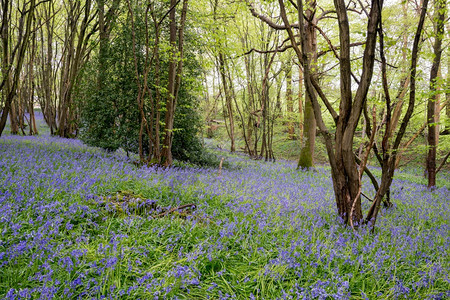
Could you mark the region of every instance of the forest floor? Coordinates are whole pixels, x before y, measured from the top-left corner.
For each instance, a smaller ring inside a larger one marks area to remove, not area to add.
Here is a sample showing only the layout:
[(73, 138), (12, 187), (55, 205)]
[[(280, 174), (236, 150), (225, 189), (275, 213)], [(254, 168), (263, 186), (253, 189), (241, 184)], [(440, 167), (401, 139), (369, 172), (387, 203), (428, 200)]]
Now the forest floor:
[[(286, 129), (286, 125), (281, 122), (275, 125), (272, 149), (276, 160), (283, 159), (293, 161), (298, 161), (302, 144), (302, 139), (298, 137), (299, 131), (296, 127), (296, 135), (294, 139), (288, 139), (288, 135)], [(427, 152), (427, 143), (425, 134), (420, 134), (406, 149), (401, 147), (402, 155), (398, 169), (407, 169), (409, 174), (421, 174), (426, 177), (424, 171)], [(226, 128), (223, 126), (217, 128), (213, 133), (213, 139), (204, 138), (206, 145), (213, 148), (229, 150), (231, 145)], [(318, 134), (316, 138), (314, 153), (314, 161), (316, 165), (328, 165), (328, 158), (323, 138)], [(445, 156), (450, 152), (450, 135), (439, 135), (439, 145), (437, 153), (437, 165), (440, 166)], [(237, 135), (235, 140), (237, 152), (244, 152), (245, 146), (245, 142), (242, 136)], [(362, 139), (360, 131), (355, 136), (354, 144), (355, 150), (359, 148), (361, 144), (367, 142), (367, 136)], [(368, 164), (374, 166), (380, 166), (372, 150), (369, 155)], [(416, 132), (411, 128), (404, 138), (404, 142), (409, 141)], [(442, 171), (450, 172), (450, 165), (448, 162), (442, 166)], [(258, 147), (261, 148), (261, 140)]]
[[(223, 170), (191, 167), (164, 169), (136, 167), (123, 152), (110, 153), (83, 145), (80, 141), (46, 136), (31, 137), (3, 136), (0, 143), (0, 298), (15, 299), (229, 299), (448, 299), (450, 295), (449, 269), (450, 226), (449, 173), (440, 174), (438, 188), (430, 192), (426, 187), (423, 177), (413, 172), (399, 172), (392, 185), (393, 208), (382, 210), (374, 234), (365, 226), (355, 232), (343, 225), (337, 217), (330, 174), (328, 167), (318, 167), (312, 171), (298, 171), (293, 162), (281, 161), (266, 163), (223, 151), (219, 153), (230, 165)], [(365, 179), (364, 194), (373, 194), (370, 183)], [(371, 203), (364, 201), (364, 210)]]

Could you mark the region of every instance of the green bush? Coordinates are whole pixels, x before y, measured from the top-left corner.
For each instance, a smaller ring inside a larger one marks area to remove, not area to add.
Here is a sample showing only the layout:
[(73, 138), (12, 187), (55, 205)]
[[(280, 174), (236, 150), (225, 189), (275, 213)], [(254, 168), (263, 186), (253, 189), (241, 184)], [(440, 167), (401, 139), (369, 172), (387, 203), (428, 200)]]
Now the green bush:
[[(112, 151), (121, 148), (128, 152), (138, 153), (139, 147), (140, 115), (137, 104), (138, 88), (135, 76), (135, 69), (133, 47), (131, 36), (131, 26), (129, 22), (125, 21), (115, 28), (113, 33), (114, 39), (110, 41), (106, 56), (103, 61), (103, 67), (100, 72), (99, 56), (93, 57), (85, 67), (78, 83), (76, 92), (81, 114), (80, 137), (86, 144), (103, 148)], [(174, 122), (174, 138), (172, 148), (173, 157), (178, 160), (187, 161), (201, 165), (209, 165), (217, 163), (217, 159), (205, 152), (199, 139), (198, 134), (201, 125), (200, 116), (196, 109), (198, 102), (195, 92), (199, 90), (198, 84), (201, 68), (192, 52), (186, 49), (183, 71), (183, 77), (180, 88)], [(168, 60), (164, 54), (164, 50), (161, 50), (161, 81), (159, 87), (162, 95), (160, 107), (164, 108), (166, 95), (163, 87), (167, 85), (167, 68)], [(138, 17), (141, 12), (137, 11), (135, 20), (136, 36), (136, 48), (142, 50), (145, 46), (145, 27), (142, 23), (144, 19)], [(155, 71), (151, 69), (148, 78), (148, 83), (152, 98), (147, 96), (144, 100), (144, 111), (148, 116), (153, 108), (150, 101), (155, 98), (157, 85), (152, 81)], [(142, 52), (137, 52), (138, 69), (141, 74), (146, 62)], [(148, 143), (144, 143), (144, 155), (149, 154)], [(192, 40), (188, 32), (185, 39), (188, 44)], [(161, 120), (164, 121), (164, 112), (161, 108)], [(143, 139), (147, 142), (148, 138), (145, 132)], [(99, 85), (99, 75), (103, 79)], [(141, 78), (141, 85), (145, 84)]]

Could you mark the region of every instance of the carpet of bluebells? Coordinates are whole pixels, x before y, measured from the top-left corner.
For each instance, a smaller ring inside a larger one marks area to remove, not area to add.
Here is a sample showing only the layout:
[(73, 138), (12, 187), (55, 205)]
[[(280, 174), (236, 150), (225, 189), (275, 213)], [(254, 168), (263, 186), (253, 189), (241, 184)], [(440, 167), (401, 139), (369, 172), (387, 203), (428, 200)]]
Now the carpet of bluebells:
[[(242, 156), (223, 153), (230, 167), (222, 170), (187, 166), (168, 169), (138, 167), (122, 152), (110, 153), (83, 145), (80, 141), (45, 136), (35, 137), (6, 136), (0, 139), (0, 299), (450, 299), (449, 264), (450, 237), (449, 176), (442, 173), (440, 188), (428, 191), (415, 174), (400, 172), (391, 189), (394, 207), (382, 211), (374, 233), (364, 227), (355, 232), (343, 225), (337, 217), (329, 169), (320, 166), (313, 171), (298, 171), (292, 162), (263, 163), (249, 160)], [(188, 212), (168, 213), (168, 208), (193, 203), (197, 206)], [(113, 202), (124, 195), (132, 195), (138, 202)], [(374, 194), (367, 181), (363, 190), (366, 195)], [(364, 202), (365, 209), (371, 203)]]

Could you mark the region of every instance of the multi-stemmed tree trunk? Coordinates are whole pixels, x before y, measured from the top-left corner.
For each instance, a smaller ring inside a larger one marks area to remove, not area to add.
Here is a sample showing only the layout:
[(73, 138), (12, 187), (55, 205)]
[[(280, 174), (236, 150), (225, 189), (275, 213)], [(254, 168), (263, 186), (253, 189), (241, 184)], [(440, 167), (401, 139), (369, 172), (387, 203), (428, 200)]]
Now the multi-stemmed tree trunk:
[[(302, 51), (306, 91), (312, 102), (316, 118), (319, 122), (319, 128), (324, 134), (330, 163), (338, 213), (346, 223), (359, 223), (362, 219), (360, 191), (360, 178), (357, 165), (353, 151), (353, 141), (357, 125), (362, 112), (373, 74), (377, 30), (381, 13), (381, 3), (372, 3), (368, 17), (367, 35), (362, 65), (362, 72), (359, 85), (353, 97), (351, 75), (350, 34), (346, 5), (343, 0), (334, 0), (339, 27), (340, 52), (339, 56), (340, 78), (340, 99), (339, 116), (336, 122), (336, 130), (333, 148), (331, 136), (323, 123), (317, 99), (314, 93), (313, 82), (314, 78), (310, 72), (310, 60), (305, 51), (306, 45), (305, 33), (302, 26), (303, 18), (299, 16), (299, 21), (301, 33)], [(303, 6), (302, 1), (298, 0), (299, 8)]]
[[(287, 31), (291, 44), (303, 68), (303, 75), (307, 95), (311, 100), (317, 125), (324, 138), (329, 160), (338, 214), (345, 222), (355, 228), (363, 219), (361, 204), (361, 182), (362, 170), (371, 175), (365, 167), (365, 163), (370, 147), (366, 152), (360, 167), (353, 151), (353, 141), (358, 123), (367, 99), (367, 95), (372, 79), (374, 68), (377, 38), (379, 34), (383, 84), (387, 108), (385, 130), (382, 146), (383, 159), (382, 168), (382, 176), (380, 185), (375, 181), (377, 190), (372, 205), (367, 214), (365, 221), (375, 225), (381, 201), (392, 183), (398, 149), (407, 127), (415, 106), (415, 82), (419, 43), (421, 38), (428, 0), (423, 1), (418, 27), (416, 32), (411, 56), (410, 79), (410, 97), (407, 110), (391, 146), (392, 132), (392, 106), (390, 100), (386, 71), (386, 59), (384, 55), (384, 39), (381, 18), (383, 0), (373, 0), (369, 6), (363, 9), (367, 17), (367, 25), (365, 45), (362, 61), (362, 73), (358, 79), (351, 70), (351, 61), (350, 48), (362, 43), (350, 44), (350, 28), (347, 14), (348, 8), (343, 0), (334, 0), (335, 11), (339, 28), (339, 54), (326, 36), (330, 49), (338, 59), (340, 71), (340, 79), (339, 114), (335, 110), (313, 75), (314, 66), (308, 53), (308, 39), (304, 23), (303, 6), (303, 0), (297, 0), (295, 7), (298, 14), (298, 24), (290, 24), (287, 15), (284, 0), (278, 0), (281, 15), (284, 25), (278, 25), (267, 17), (259, 14), (251, 7), (252, 14), (268, 24), (273, 28)], [(336, 130), (333, 135), (325, 125), (316, 92), (320, 97), (335, 122)], [(293, 28), (300, 28), (300, 48), (293, 32)], [(353, 87), (357, 90), (352, 90), (352, 77), (356, 83)], [(310, 25), (312, 18), (306, 18)], [(370, 137), (373, 139), (374, 131)]]
[(430, 96), (427, 105), (427, 119), (428, 135), (427, 139), (428, 145), (428, 152), (426, 161), (426, 165), (428, 180), (428, 187), (430, 188), (436, 186), (436, 156), (438, 141), (438, 133), (437, 118), (438, 111), (437, 107), (438, 105), (437, 101), (438, 97), (437, 92), (437, 81), (441, 59), (442, 51), (442, 43), (444, 32), (444, 28), (446, 4), (446, 0), (435, 0), (435, 11), (436, 15), (435, 20), (435, 39), (433, 47), (433, 52), (434, 54), (432, 66), (430, 73)]
[[(11, 2), (7, 0), (1, 1), (2, 17), (1, 31), (2, 49), (2, 81), (0, 84), (0, 90), (4, 96), (4, 105), (0, 119), (0, 137), (4, 129), (7, 121), (8, 114), (10, 114), (11, 109), (14, 104), (13, 102), (18, 90), (21, 72), (25, 57), (25, 53), (27, 49), (30, 38), (35, 8), (37, 4), (35, 0), (31, 0), (23, 4), (18, 22), (17, 35), (14, 39), (11, 36), (14, 31), (11, 24), (12, 6)], [(16, 40), (14, 47), (11, 48), (10, 41)], [(14, 52), (9, 50), (14, 48)], [(14, 114), (11, 119), (15, 118)]]
[(168, 76), (168, 92), (166, 102), (165, 125), (163, 135), (163, 139), (161, 155), (162, 162), (164, 166), (169, 166), (173, 164), (172, 147), (174, 123), (174, 119), (178, 96), (179, 91), (182, 78), (183, 60), (184, 32), (188, 6), (188, 0), (183, 0), (182, 8), (180, 14), (180, 19), (178, 23), (176, 19), (175, 8), (179, 1), (171, 0), (170, 4), (172, 9), (169, 14), (169, 29), (170, 31), (169, 44), (171, 48)]
[[(335, 0), (335, 7), (339, 25), (340, 49), (339, 63), (340, 69), (340, 105), (339, 116), (335, 111), (318, 84), (316, 79), (313, 75), (314, 67), (307, 52), (308, 46), (308, 41), (304, 24), (303, 13), (303, 0), (297, 0), (298, 24), (291, 25), (287, 16), (284, 0), (279, 0), (280, 13), (284, 26), (277, 25), (266, 17), (258, 15), (252, 7), (252, 14), (256, 16), (274, 28), (287, 31), (290, 41), (299, 61), (303, 66), (303, 74), (307, 97), (311, 100), (317, 124), (324, 138), (329, 158), (338, 213), (347, 224), (360, 222), (362, 218), (360, 191), (360, 177), (355, 157), (353, 153), (353, 138), (372, 78), (375, 55), (375, 47), (379, 20), (381, 13), (381, 5), (372, 5), (368, 18), (367, 36), (365, 46), (361, 79), (354, 98), (351, 87), (351, 69), (349, 21), (347, 15), (347, 8), (343, 0)], [(316, 90), (319, 94), (336, 123), (336, 132), (334, 138), (326, 127), (322, 117), (322, 113), (317, 99)], [(294, 27), (299, 28), (300, 33), (301, 51), (293, 31)]]
[(42, 5), (40, 10), (37, 10), (38, 19), (37, 19), (39, 31), (40, 53), (38, 57), (38, 63), (40, 67), (38, 72), (36, 85), (39, 102), (44, 119), (49, 128), (52, 135), (58, 131), (56, 116), (57, 118), (57, 94), (55, 81), (59, 67), (58, 65), (52, 66), (55, 59), (54, 54), (58, 52), (54, 48), (54, 44), (57, 45), (54, 41), (55, 29), (55, 5), (54, 1), (50, 1)]
[(78, 130), (77, 123), (77, 115), (76, 108), (73, 102), (73, 88), (75, 84), (82, 67), (87, 59), (86, 54), (90, 51), (89, 44), (90, 37), (96, 31), (96, 27), (90, 25), (93, 21), (92, 0), (86, 0), (86, 2), (70, 0), (67, 5), (67, 20), (64, 43), (61, 72), (59, 94), (58, 117), (58, 135), (61, 137), (72, 137), (76, 136)]
[[(153, 2), (148, 2), (145, 12), (145, 30), (144, 59), (143, 72), (139, 66), (138, 57), (140, 55), (136, 35), (133, 8), (130, 0), (126, 1), (131, 22), (134, 65), (137, 88), (137, 104), (140, 116), (140, 129), (138, 138), (140, 163), (157, 164), (168, 167), (173, 164), (172, 147), (174, 125), (174, 119), (178, 96), (182, 80), (184, 33), (188, 7), (188, 0), (183, 0), (181, 9), (177, 10), (181, 1), (171, 0), (169, 9), (158, 19), (158, 12)], [(170, 47), (167, 52), (169, 57), (168, 66), (167, 90), (162, 91), (161, 85), (162, 69), (163, 63), (160, 56), (160, 41), (163, 21), (168, 17), (169, 25), (168, 43)], [(164, 115), (164, 129), (160, 134), (161, 103), (164, 95), (166, 96)], [(144, 157), (144, 132), (148, 139), (148, 158)], [(150, 40), (150, 18), (152, 19), (155, 40)], [(151, 68), (154, 72), (151, 79), (149, 75)], [(177, 11), (179, 11), (179, 20), (177, 21)]]

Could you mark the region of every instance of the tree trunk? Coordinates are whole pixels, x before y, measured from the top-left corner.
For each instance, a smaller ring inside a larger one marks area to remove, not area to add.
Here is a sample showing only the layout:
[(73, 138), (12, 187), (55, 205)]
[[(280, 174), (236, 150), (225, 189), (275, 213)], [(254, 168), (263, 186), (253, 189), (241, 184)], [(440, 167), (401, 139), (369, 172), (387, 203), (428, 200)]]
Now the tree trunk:
[(286, 75), (286, 82), (287, 86), (286, 91), (287, 115), (287, 125), (288, 139), (293, 140), (295, 139), (295, 130), (294, 123), (292, 120), (294, 113), (293, 97), (292, 88), (292, 67), (289, 59), (286, 68), (287, 68)]
[(29, 135), (37, 135), (38, 132), (35, 119), (34, 108), (35, 84), (35, 75), (34, 71), (35, 67), (35, 61), (37, 49), (36, 40), (36, 32), (33, 33), (32, 41), (31, 52), (29, 56), (28, 69), (28, 94), (24, 104), (24, 111), (28, 110), (29, 116)]
[(304, 169), (308, 169), (314, 166), (314, 151), (316, 132), (316, 123), (313, 108), (310, 97), (306, 93), (305, 98), (305, 103), (303, 113), (303, 133), (304, 131), (302, 142), (303, 142), (303, 146), (301, 150), (300, 155), (298, 162), (298, 168)]
[[(11, 134), (15, 135), (19, 134), (19, 124), (17, 111), (18, 105), (17, 101), (17, 97), (14, 97), (11, 104), (9, 117), (10, 121), (10, 129)], [(21, 87), (17, 86), (18, 89)]]
[[(178, 44), (177, 41), (177, 35), (176, 8), (172, 9), (169, 14), (169, 45), (171, 46), (171, 50), (168, 74), (168, 86), (167, 90), (168, 92), (166, 104), (164, 136), (161, 154), (161, 159), (164, 166), (169, 166), (173, 164), (172, 147), (174, 124), (174, 119), (177, 101), (178, 93), (182, 75), (183, 57), (184, 29), (188, 5), (188, 0), (183, 0), (183, 6), (181, 12), (180, 21), (178, 25)], [(175, 7), (179, 1), (171, 0), (170, 5), (171, 7)]]
[(428, 145), (428, 153), (426, 162), (428, 179), (428, 187), (430, 188), (436, 186), (436, 150), (438, 142), (438, 133), (436, 109), (438, 96), (437, 95), (437, 81), (442, 51), (442, 42), (444, 31), (446, 0), (435, 0), (437, 16), (435, 22), (435, 40), (433, 48), (434, 56), (432, 66), (430, 73), (430, 91), (431, 95), (427, 104), (427, 121), (428, 135), (427, 139)]
[[(86, 59), (87, 47), (91, 34), (87, 33), (88, 28), (93, 19), (91, 16), (91, 0), (87, 0), (82, 8), (80, 2), (71, 0), (69, 3), (69, 7), (65, 41), (64, 44), (64, 54), (61, 74), (60, 87), (60, 92), (58, 112), (58, 136), (63, 137), (70, 138), (75, 136), (77, 131), (77, 123), (76, 113), (73, 101), (73, 88), (82, 67)], [(80, 13), (83, 17), (80, 25), (77, 23)]]
[[(8, 29), (11, 15), (9, 1), (4, 1), (2, 9), (3, 14), (2, 29), (3, 55), (7, 57), (2, 61), (8, 63), (14, 64), (14, 68), (12, 68), (8, 65), (3, 65), (2, 68), (7, 76), (2, 78), (9, 85), (5, 92), (6, 96), (2, 113), (0, 120), (0, 137), (5, 127), (7, 119), (7, 117), (13, 104), (14, 97), (16, 96), (19, 84), (20, 76), (25, 56), (25, 52), (27, 48), (31, 31), (31, 26), (33, 22), (34, 11), (36, 4), (36, 0), (31, 0), (26, 3), (25, 2), (22, 11), (26, 11), (26, 13), (22, 13), (19, 22), (18, 35), (19, 37), (16, 44), (18, 50), (15, 57), (10, 57), (10, 53), (8, 52), (10, 33)], [(9, 86), (10, 71), (14, 71), (11, 84)], [(23, 25), (25, 22), (25, 31)]]
[(11, 19), (10, 5), (8, 0), (4, 0), (2, 8), (2, 30), (1, 34), (2, 42), (2, 82), (3, 86), (2, 91), (2, 100), (3, 104), (1, 117), (0, 122), (0, 137), (4, 129), (10, 109), (12, 100), (9, 95), (11, 91), (11, 81), (10, 62), (9, 43), (10, 39), (9, 34), (10, 19)]
[(247, 136), (248, 154), (252, 157), (256, 155), (256, 151), (254, 147), (253, 139), (254, 123), (254, 117), (252, 113), (255, 109), (254, 91), (253, 88), (252, 76), (250, 64), (251, 64), (251, 57), (245, 55), (244, 59), (245, 63), (247, 90), (248, 97), (247, 114), (248, 112), (247, 124), (242, 126), (247, 126)]
[(116, 12), (119, 5), (120, 0), (113, 0), (110, 8), (108, 12), (105, 12), (105, 4), (106, 0), (97, 0), (98, 21), (99, 41), (99, 53), (98, 55), (99, 59), (98, 84), (98, 88), (100, 92), (102, 91), (105, 79), (106, 73), (109, 43), (110, 43), (111, 24), (116, 17)]
[[(171, 48), (170, 51), (170, 58), (168, 72), (168, 86), (167, 90), (168, 92), (166, 102), (165, 123), (164, 138), (162, 154), (162, 162), (164, 166), (170, 166), (173, 161), (172, 155), (171, 148), (173, 133), (173, 124), (175, 109), (175, 90), (177, 58), (176, 59), (177, 49), (177, 38), (176, 9), (172, 9), (169, 14), (169, 44)], [(170, 7), (174, 7), (178, 2), (175, 0), (170, 0)]]
[(98, 90), (100, 93), (100, 99), (101, 99), (104, 82), (106, 74), (105, 69), (106, 71), (107, 48), (108, 42), (108, 37), (107, 28), (105, 25), (105, 0), (97, 0), (98, 12), (99, 39), (99, 66), (98, 79), (97, 77), (98, 83)]
[(299, 139), (300, 143), (303, 143), (304, 131), (304, 122), (303, 117), (304, 113), (303, 108), (303, 81), (304, 81), (303, 76), (303, 72), (300, 66), (299, 67), (299, 82), (298, 86), (299, 89), (298, 93), (299, 119)]
[(274, 154), (273, 147), (274, 128), (276, 120), (280, 117), (282, 113), (280, 112), (282, 111), (281, 106), (281, 94), (282, 86), (281, 77), (279, 76), (276, 81), (277, 85), (276, 89), (277, 93), (275, 105), (272, 105), (271, 114), (271, 115), (269, 119), (269, 125), (268, 146), (268, 159), (271, 161), (275, 161), (276, 159)]
[(450, 134), (450, 70), (450, 51), (448, 46), (447, 48), (447, 53), (448, 51), (447, 58), (447, 73), (446, 92), (445, 91), (446, 99), (446, 116), (445, 131), (444, 129), (445, 134)]
[[(43, 9), (37, 12), (43, 15), (38, 15), (39, 25), (40, 42), (41, 54), (39, 63), (40, 63), (39, 81), (37, 85), (38, 97), (43, 116), (46, 123), (50, 129), (50, 132), (53, 136), (57, 131), (56, 113), (57, 109), (56, 100), (58, 93), (56, 87), (54, 89), (56, 74), (58, 71), (58, 67), (53, 69), (52, 65), (53, 55), (53, 40), (55, 20), (54, 15), (54, 2), (51, 1), (43, 5)], [(40, 22), (44, 19), (44, 24)]]
[[(314, 166), (314, 150), (316, 134), (316, 120), (314, 114), (311, 97), (306, 93), (303, 115), (304, 127), (303, 145), (298, 162), (298, 168), (302, 168), (308, 169)], [(317, 19), (315, 16), (316, 4), (316, 0), (308, 0), (307, 3), (306, 18), (312, 21), (306, 25), (306, 51), (309, 57), (308, 58), (311, 65), (311, 76), (314, 76), (317, 71), (317, 34), (314, 26), (317, 25)]]
[(225, 62), (224, 57), (222, 52), (219, 52), (218, 57), (219, 66), (219, 70), (222, 82), (222, 85), (225, 97), (225, 104), (228, 117), (229, 121), (229, 135), (231, 143), (230, 150), (232, 152), (236, 151), (235, 146), (234, 116), (232, 104), (232, 97), (230, 87), (227, 81), (226, 70)]

